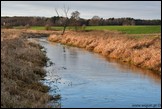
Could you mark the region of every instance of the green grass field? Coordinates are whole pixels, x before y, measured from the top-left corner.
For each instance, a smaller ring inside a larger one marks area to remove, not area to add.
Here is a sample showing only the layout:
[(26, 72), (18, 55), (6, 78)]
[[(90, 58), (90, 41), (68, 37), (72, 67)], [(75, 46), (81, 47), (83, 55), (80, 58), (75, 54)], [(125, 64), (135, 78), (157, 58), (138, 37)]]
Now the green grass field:
[[(148, 34), (157, 33), (161, 33), (161, 27), (160, 25), (158, 26), (87, 26), (86, 25), (85, 30), (106, 30), (119, 31), (123, 33), (130, 34)], [(30, 28), (30, 29), (37, 30), (45, 30), (45, 27), (43, 26), (33, 26), (31, 27)], [(52, 25), (51, 30), (62, 30), (63, 28), (64, 27), (53, 26)], [(75, 28), (73, 27), (67, 27), (67, 30), (72, 30)]]
[(86, 30), (113, 30), (118, 31), (129, 34), (146, 34), (157, 33), (161, 33), (161, 26), (90, 26), (86, 27)]
[[(45, 30), (47, 28), (44, 26), (33, 26), (29, 29), (38, 30)], [(56, 26), (52, 26), (51, 29), (54, 30), (62, 30), (64, 28), (62, 27)]]

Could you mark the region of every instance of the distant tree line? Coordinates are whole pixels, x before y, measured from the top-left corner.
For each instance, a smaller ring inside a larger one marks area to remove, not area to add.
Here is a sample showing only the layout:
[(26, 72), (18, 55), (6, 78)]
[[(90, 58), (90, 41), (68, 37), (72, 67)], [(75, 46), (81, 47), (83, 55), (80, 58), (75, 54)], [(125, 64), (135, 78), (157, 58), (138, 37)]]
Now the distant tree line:
[[(84, 26), (82, 25), (89, 26), (101, 26), (118, 25), (161, 25), (161, 20), (145, 20), (141, 19), (127, 18), (111, 18), (105, 19), (101, 18), (98, 16), (94, 16), (90, 19), (84, 19), (77, 16), (80, 14), (80, 13), (76, 11), (74, 12), (73, 12), (71, 17), (68, 20), (68, 26)], [(55, 16), (50, 18), (44, 17), (20, 17), (14, 16), (16, 17), (1, 17), (1, 26), (27, 26), (25, 25), (32, 26), (47, 26), (45, 25), (54, 26), (62, 26), (64, 25), (63, 21), (64, 22), (66, 18), (61, 16)]]

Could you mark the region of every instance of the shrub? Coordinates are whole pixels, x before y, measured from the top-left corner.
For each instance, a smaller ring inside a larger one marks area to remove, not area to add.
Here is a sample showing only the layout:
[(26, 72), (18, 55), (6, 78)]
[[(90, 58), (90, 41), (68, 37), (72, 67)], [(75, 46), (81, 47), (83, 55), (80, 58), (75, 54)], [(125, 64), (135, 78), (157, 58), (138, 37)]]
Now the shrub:
[(45, 26), (45, 30), (51, 30), (52, 29), (51, 26), (47, 25)]

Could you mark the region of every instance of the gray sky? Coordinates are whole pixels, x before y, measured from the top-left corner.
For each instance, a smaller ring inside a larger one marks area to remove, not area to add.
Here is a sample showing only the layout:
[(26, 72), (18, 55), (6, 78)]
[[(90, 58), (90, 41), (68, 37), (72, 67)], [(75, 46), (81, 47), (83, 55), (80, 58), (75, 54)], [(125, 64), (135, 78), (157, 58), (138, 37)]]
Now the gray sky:
[(70, 10), (69, 11), (68, 16), (71, 16), (71, 12), (76, 11), (76, 10), (80, 12), (80, 17), (83, 18), (87, 18), (85, 19), (91, 18), (95, 15), (96, 15), (102, 18), (108, 18), (113, 17), (117, 18), (126, 17), (131, 17), (137, 19), (161, 19), (161, 1), (1, 1), (1, 16), (41, 16), (48, 17), (57, 16), (56, 11), (55, 13), (55, 8), (57, 8), (60, 15), (63, 15), (62, 7), (63, 8), (65, 4), (65, 6), (69, 6)]

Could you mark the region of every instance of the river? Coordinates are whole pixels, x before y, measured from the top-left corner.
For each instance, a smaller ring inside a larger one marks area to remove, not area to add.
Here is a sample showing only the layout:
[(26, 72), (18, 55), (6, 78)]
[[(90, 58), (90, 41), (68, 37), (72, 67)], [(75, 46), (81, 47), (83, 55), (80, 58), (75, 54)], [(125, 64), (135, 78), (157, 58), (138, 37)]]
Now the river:
[(88, 108), (101, 107), (101, 108), (108, 107), (106, 108), (115, 107), (125, 107), (129, 108), (134, 107), (161, 107), (161, 76), (149, 71), (136, 68), (136, 67), (128, 65), (112, 60), (106, 58), (98, 54), (84, 50), (84, 49), (73, 47), (63, 45), (58, 43), (53, 43), (49, 42), (44, 38), (40, 38), (39, 42), (45, 49), (47, 53), (47, 57), (54, 63), (52, 65), (45, 68), (48, 72), (43, 83), (51, 87), (52, 87), (49, 93), (52, 94), (58, 93), (62, 96), (60, 102), (62, 108), (81, 108), (85, 107)]

